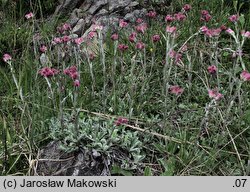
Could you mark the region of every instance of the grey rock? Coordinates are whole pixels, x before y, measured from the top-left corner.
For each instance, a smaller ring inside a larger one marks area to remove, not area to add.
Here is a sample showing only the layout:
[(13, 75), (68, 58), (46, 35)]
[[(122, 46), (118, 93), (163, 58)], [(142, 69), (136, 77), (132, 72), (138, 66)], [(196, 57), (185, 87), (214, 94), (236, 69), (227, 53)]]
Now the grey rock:
[(84, 19), (80, 19), (72, 30), (73, 33), (78, 34), (82, 34), (82, 33), (84, 30), (85, 24), (85, 20)]
[(58, 13), (62, 14), (66, 14), (72, 11), (81, 0), (65, 0), (56, 8), (55, 15), (57, 15)]
[(83, 17), (84, 13), (81, 9), (77, 9), (77, 8), (73, 10), (70, 17), (73, 18), (78, 17), (76, 18), (80, 18)]
[(109, 14), (109, 12), (105, 9), (101, 9), (96, 15), (96, 17), (99, 17), (104, 16)]
[(68, 23), (72, 26), (75, 26), (80, 19), (78, 18), (72, 18), (68, 20), (67, 23)]
[(135, 22), (137, 18), (144, 18), (147, 12), (147, 11), (146, 9), (143, 9), (139, 10), (135, 10), (126, 14), (124, 17), (124, 19), (130, 22)]
[(85, 12), (94, 4), (94, 0), (85, 0), (84, 2), (80, 7), (80, 9), (84, 12)]
[(113, 12), (120, 9), (124, 9), (126, 7), (131, 4), (132, 1), (130, 0), (109, 0), (109, 12)]
[(93, 15), (98, 12), (98, 10), (102, 9), (104, 6), (108, 4), (108, 0), (99, 0), (94, 2), (96, 3), (90, 7), (88, 11), (89, 14)]

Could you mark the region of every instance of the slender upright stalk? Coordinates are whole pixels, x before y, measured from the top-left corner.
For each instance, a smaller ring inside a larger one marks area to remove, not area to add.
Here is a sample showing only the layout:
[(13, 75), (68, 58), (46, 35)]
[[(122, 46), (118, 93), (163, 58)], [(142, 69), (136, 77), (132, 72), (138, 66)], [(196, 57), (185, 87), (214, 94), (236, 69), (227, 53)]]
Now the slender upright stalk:
[(106, 77), (106, 70), (105, 55), (103, 43), (103, 37), (102, 32), (99, 28), (98, 31), (98, 37), (99, 41), (100, 55), (100, 61), (102, 65), (103, 69), (103, 93), (104, 107), (104, 111), (106, 111), (106, 105), (107, 101), (106, 96), (106, 84), (107, 86)]

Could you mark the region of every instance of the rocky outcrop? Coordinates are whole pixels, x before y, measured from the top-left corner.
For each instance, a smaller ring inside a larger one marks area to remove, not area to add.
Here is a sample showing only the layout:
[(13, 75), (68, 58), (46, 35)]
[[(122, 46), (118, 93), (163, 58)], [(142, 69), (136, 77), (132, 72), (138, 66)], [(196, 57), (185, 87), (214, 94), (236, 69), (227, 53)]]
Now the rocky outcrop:
[(54, 15), (65, 15), (65, 14), (69, 15), (68, 23), (72, 26), (72, 32), (80, 36), (81, 36), (95, 23), (101, 24), (104, 28), (104, 32), (107, 31), (107, 27), (111, 25), (114, 29), (120, 19), (126, 20), (130, 22), (134, 22), (136, 18), (144, 17), (146, 13), (146, 9), (141, 8), (138, 1), (128, 0), (63, 0), (56, 10)]

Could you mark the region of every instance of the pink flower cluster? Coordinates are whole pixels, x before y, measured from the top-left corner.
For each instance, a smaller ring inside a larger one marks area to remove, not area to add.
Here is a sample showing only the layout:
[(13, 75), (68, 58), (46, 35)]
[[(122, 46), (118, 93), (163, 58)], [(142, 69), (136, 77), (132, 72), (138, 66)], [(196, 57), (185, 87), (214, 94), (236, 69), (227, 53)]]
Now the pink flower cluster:
[(143, 23), (135, 27), (136, 31), (139, 33), (140, 33), (144, 34), (147, 28), (147, 24), (145, 23)]
[(118, 126), (122, 125), (123, 124), (127, 124), (128, 123), (128, 119), (120, 117), (115, 121), (115, 125)]
[(142, 42), (140, 41), (136, 43), (136, 48), (140, 50), (144, 49), (145, 48), (145, 44)]
[(65, 75), (67, 75), (73, 79), (74, 80), (78, 78), (79, 76), (77, 71), (77, 67), (76, 66), (72, 66), (68, 68), (63, 71)]
[(174, 16), (175, 20), (180, 21), (182, 21), (186, 19), (186, 15), (181, 12), (177, 12), (179, 13), (175, 13)]
[(186, 19), (186, 15), (181, 12), (177, 13), (175, 13), (174, 16), (168, 14), (167, 16), (166, 14), (165, 20), (167, 23), (170, 22), (172, 22), (176, 20), (177, 21), (182, 21)]
[(71, 25), (67, 23), (64, 23), (63, 25), (57, 28), (57, 31), (62, 34), (66, 32), (71, 30)]
[(215, 28), (209, 29), (208, 27), (204, 26), (203, 25), (200, 29), (200, 31), (204, 34), (209, 37), (212, 37), (219, 36), (222, 30), (221, 28)]
[(143, 23), (143, 19), (139, 18), (136, 20), (136, 23), (141, 24), (139, 23)]
[(166, 28), (166, 32), (168, 33), (175, 34), (175, 33), (177, 29), (175, 26), (172, 26), (172, 27), (168, 25)]
[(192, 8), (190, 4), (186, 4), (183, 6), (183, 10), (187, 12), (191, 10)]
[(123, 44), (119, 44), (118, 47), (118, 48), (120, 51), (124, 51), (128, 49), (128, 45)]
[(160, 41), (160, 35), (156, 34), (152, 36), (152, 40), (153, 42), (157, 42)]
[(82, 44), (84, 41), (83, 37), (78, 37), (80, 38), (75, 38), (74, 41), (75, 44), (78, 45)]
[(44, 53), (47, 51), (47, 47), (44, 45), (43, 44), (40, 48), (40, 50), (43, 54)]
[(117, 33), (113, 33), (115, 34), (111, 35), (111, 39), (115, 41), (116, 40), (118, 40), (119, 36)]
[(88, 34), (88, 39), (92, 39), (97, 36), (97, 35), (96, 31), (90, 31)]
[(169, 53), (169, 57), (172, 59), (174, 59), (175, 63), (179, 63), (181, 61), (182, 55), (182, 54), (177, 52), (173, 50), (170, 50)]
[(246, 81), (250, 81), (250, 73), (245, 70), (240, 74), (242, 75), (240, 75), (243, 80)]
[(6, 54), (3, 55), (3, 61), (6, 62), (11, 61), (11, 59), (12, 59), (10, 55), (6, 53)]
[(171, 86), (169, 90), (170, 90), (170, 93), (176, 95), (177, 96), (182, 94), (184, 90), (184, 89), (177, 85), (173, 85), (175, 86)]
[(165, 18), (166, 23), (167, 22), (171, 22), (175, 20), (175, 18), (171, 15), (167, 15)]
[(155, 11), (149, 11), (147, 14), (148, 17), (151, 18), (155, 18), (157, 14)]
[(232, 35), (236, 34), (235, 33), (231, 28), (229, 28), (225, 31), (228, 33)]
[(25, 15), (26, 20), (27, 19), (30, 19), (34, 17), (34, 14), (31, 12)]
[(228, 18), (229, 20), (230, 21), (234, 23), (238, 21), (239, 17), (238, 15), (232, 15)]
[(122, 19), (119, 21), (119, 25), (121, 28), (125, 28), (128, 24), (127, 22)]
[(215, 99), (215, 100), (219, 100), (224, 96), (220, 93), (219, 93), (217, 89), (211, 89), (213, 90), (209, 89), (208, 92), (209, 97)]
[(56, 68), (45, 67), (41, 69), (40, 69), (38, 73), (42, 76), (45, 77), (50, 77), (54, 76), (59, 73), (59, 70), (55, 69)]
[(246, 38), (250, 38), (250, 31), (243, 31), (242, 30), (241, 35)]
[(217, 67), (214, 65), (212, 65), (207, 68), (207, 69), (210, 74), (215, 74), (217, 71)]
[(210, 21), (212, 17), (207, 10), (202, 10), (201, 12), (201, 16), (200, 21), (202, 21), (209, 22)]
[(133, 43), (137, 40), (136, 39), (137, 33), (136, 32), (132, 32), (129, 36), (129, 41)]
[(59, 37), (55, 37), (52, 41), (53, 46), (54, 45), (62, 43), (62, 39)]
[(75, 87), (79, 87), (80, 86), (80, 82), (78, 78), (79, 78), (79, 74), (78, 73), (77, 68), (76, 66), (72, 66), (64, 70), (64, 74), (72, 78), (73, 82), (74, 80), (73, 84)]

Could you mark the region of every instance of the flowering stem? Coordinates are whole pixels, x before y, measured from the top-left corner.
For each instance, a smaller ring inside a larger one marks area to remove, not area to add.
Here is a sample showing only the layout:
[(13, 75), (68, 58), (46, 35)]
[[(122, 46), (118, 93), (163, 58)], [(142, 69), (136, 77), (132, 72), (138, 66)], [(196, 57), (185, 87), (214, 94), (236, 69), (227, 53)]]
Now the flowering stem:
[(168, 33), (166, 33), (166, 53), (165, 64), (163, 74), (163, 86), (164, 104), (164, 126), (168, 125), (167, 124), (167, 110), (168, 102), (167, 104), (168, 98), (169, 80), (171, 74), (172, 66), (172, 61), (170, 61), (170, 58), (169, 53), (173, 46), (174, 42), (174, 36), (171, 42), (171, 35)]
[(91, 77), (92, 83), (91, 88), (92, 86), (92, 95), (94, 95), (95, 85), (95, 80), (93, 70), (93, 65), (90, 59), (87, 49), (86, 48), (84, 49), (87, 59), (87, 60), (89, 67)]
[(152, 56), (151, 61), (151, 65), (149, 77), (151, 77), (154, 65), (155, 61), (155, 46), (153, 43)]
[(106, 111), (106, 101), (107, 103), (106, 94), (106, 71), (105, 56), (103, 44), (103, 36), (101, 30), (98, 30), (98, 35), (100, 50), (100, 61), (103, 67), (103, 82), (104, 80), (103, 87), (103, 98), (105, 98), (104, 101), (104, 111)]
[(118, 41), (115, 41), (114, 44), (114, 55), (113, 60), (114, 58), (112, 66), (112, 80), (113, 88), (114, 100), (115, 112), (116, 110), (117, 103), (116, 90), (116, 85), (115, 76), (116, 72), (117, 60), (117, 53)]
[(218, 39), (216, 39), (215, 43), (214, 47), (215, 45), (215, 65), (217, 69), (216, 75), (217, 81), (217, 85), (219, 91), (220, 89), (220, 84), (219, 73), (219, 69), (218, 54)]
[(51, 84), (48, 78), (46, 76), (45, 79), (49, 88), (49, 92), (50, 90), (51, 97), (49, 97), (52, 101), (54, 108), (56, 107), (54, 98), (54, 94), (52, 89)]
[(78, 91), (78, 87), (75, 87), (74, 94), (73, 109), (73, 114), (75, 126), (75, 133), (77, 137), (79, 134), (79, 124), (78, 126), (79, 122), (79, 118), (78, 115), (79, 113), (77, 107)]

